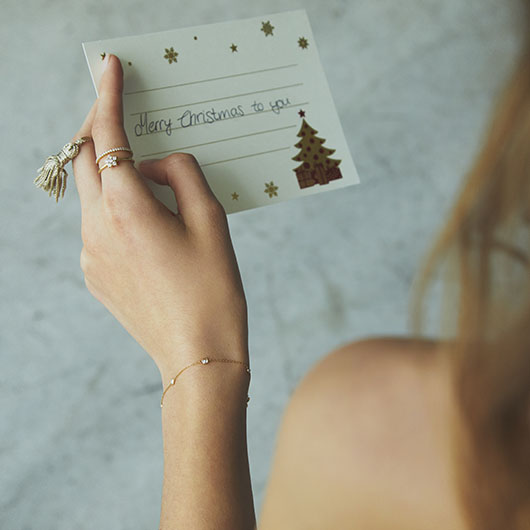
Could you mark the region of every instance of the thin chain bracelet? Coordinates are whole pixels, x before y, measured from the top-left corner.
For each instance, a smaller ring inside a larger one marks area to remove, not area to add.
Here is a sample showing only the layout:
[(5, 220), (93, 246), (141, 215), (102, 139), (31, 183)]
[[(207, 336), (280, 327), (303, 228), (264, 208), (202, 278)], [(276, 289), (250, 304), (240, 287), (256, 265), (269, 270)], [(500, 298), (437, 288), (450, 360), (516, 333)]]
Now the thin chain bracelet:
[[(198, 365), (205, 365), (212, 362), (219, 362), (239, 364), (243, 365), (246, 369), (246, 371), (250, 376), (251, 372), (250, 367), (246, 364), (242, 362), (229, 359), (215, 359), (206, 357), (200, 360), (190, 364), (181, 369), (179, 373), (173, 378), (171, 380), (168, 385), (164, 390), (162, 394), (161, 399), (160, 406), (163, 407), (163, 402), (165, 395), (170, 388), (174, 385), (177, 379), (184, 371), (193, 366)], [(247, 407), (250, 399), (248, 394), (246, 403)]]

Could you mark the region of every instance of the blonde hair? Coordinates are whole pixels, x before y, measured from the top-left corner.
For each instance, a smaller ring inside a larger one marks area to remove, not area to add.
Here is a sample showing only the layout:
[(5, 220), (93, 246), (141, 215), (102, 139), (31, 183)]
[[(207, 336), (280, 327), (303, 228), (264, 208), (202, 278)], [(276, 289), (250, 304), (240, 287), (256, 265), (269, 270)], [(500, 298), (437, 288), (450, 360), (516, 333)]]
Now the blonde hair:
[(530, 39), (528, 39), (515, 69), (496, 106), (480, 152), (469, 172), (447, 222), (425, 260), (416, 284), (411, 315), (414, 334), (422, 329), (423, 301), (435, 272), (445, 265), (444, 293), (451, 308), (444, 312), (446, 338), (441, 339), (450, 352), (454, 389), (462, 422), (460, 435), (456, 433), (458, 481), (460, 497), (468, 515), (470, 528), (484, 530), (511, 530), (530, 529), (530, 262), (529, 258), (530, 242)]

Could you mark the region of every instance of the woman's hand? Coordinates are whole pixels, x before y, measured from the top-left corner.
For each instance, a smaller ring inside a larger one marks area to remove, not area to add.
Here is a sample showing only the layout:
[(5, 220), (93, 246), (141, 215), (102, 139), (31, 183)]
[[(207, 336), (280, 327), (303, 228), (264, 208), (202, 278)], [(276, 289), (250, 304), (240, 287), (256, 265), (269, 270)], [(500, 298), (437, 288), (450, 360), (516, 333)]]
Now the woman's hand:
[[(74, 162), (74, 172), (82, 209), (82, 239), (84, 244), (80, 261), (88, 289), (119, 321), (156, 362), (164, 380), (173, 377), (180, 368), (207, 355), (222, 357), (248, 362), (247, 306), (239, 271), (231, 241), (225, 211), (212, 192), (195, 158), (185, 153), (173, 154), (161, 160), (140, 164), (141, 175), (130, 162), (123, 162), (98, 174), (96, 155), (114, 147), (129, 146), (123, 126), (122, 97), (123, 76), (120, 62), (116, 56), (108, 56), (108, 62), (99, 87), (99, 96), (76, 137), (92, 136), (94, 142), (84, 144)], [(159, 184), (170, 185), (175, 194), (179, 211), (176, 215), (154, 197), (143, 176)], [(117, 157), (131, 156), (129, 152), (120, 152)]]

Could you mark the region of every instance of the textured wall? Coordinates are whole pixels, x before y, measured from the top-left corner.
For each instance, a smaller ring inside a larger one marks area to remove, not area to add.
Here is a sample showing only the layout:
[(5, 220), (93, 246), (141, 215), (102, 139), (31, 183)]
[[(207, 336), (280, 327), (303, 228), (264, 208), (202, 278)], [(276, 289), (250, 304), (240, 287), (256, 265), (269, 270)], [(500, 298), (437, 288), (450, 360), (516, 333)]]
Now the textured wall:
[(5, 529), (151, 529), (158, 525), (162, 472), (162, 448), (159, 401), (161, 386), (156, 368), (147, 355), (86, 289), (78, 261), (81, 249), (79, 203), (72, 175), (65, 198), (59, 205), (32, 184), (36, 168), (75, 133), (95, 97), (80, 42), (265, 14), (302, 7), (307, 9), (338, 110), (361, 180), (360, 185), (229, 216), (229, 223), (248, 299), (252, 378), (248, 416), (249, 447), (256, 506), (260, 508), (281, 413), (293, 388), (313, 363), (339, 344), (372, 334), (405, 334), (409, 288), (418, 263), (442, 220), (475, 153), (492, 102), (513, 63), (520, 38), (516, 2), (492, 0), (307, 0), (176, 2), (81, 2), (4, 0), (0, 23), (2, 162), (0, 205), (1, 292), (0, 323), (0, 528)]

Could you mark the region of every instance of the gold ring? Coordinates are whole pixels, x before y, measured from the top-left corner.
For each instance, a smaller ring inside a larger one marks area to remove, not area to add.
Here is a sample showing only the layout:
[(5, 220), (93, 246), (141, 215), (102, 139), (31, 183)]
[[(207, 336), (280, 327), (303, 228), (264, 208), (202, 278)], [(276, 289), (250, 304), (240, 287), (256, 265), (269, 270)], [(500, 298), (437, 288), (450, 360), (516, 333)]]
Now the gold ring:
[(104, 165), (103, 166), (99, 168), (98, 173), (101, 173), (103, 169), (116, 167), (120, 162), (125, 161), (130, 161), (134, 163), (134, 159), (132, 157), (122, 158), (118, 158), (117, 156), (113, 155), (108, 155)]
[(126, 147), (118, 147), (110, 149), (109, 149), (104, 152), (97, 157), (96, 160), (96, 164), (98, 165), (100, 160), (106, 155), (110, 153), (112, 153), (120, 151), (126, 151), (131, 153), (132, 155), (133, 151), (130, 148)]
[(49, 156), (42, 167), (38, 169), (38, 174), (34, 181), (35, 185), (49, 192), (49, 196), (54, 193), (57, 203), (59, 196), (63, 197), (66, 187), (67, 172), (64, 168), (67, 163), (71, 161), (79, 154), (80, 146), (84, 143), (93, 139), (90, 137), (83, 137), (74, 141), (67, 143), (57, 155)]

